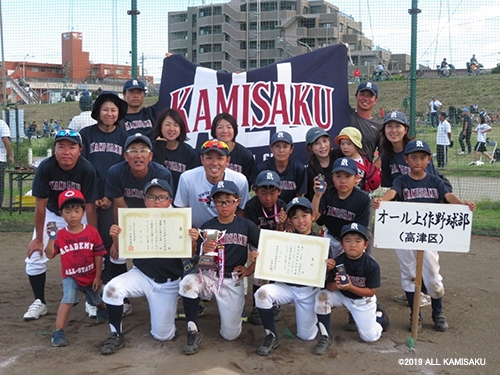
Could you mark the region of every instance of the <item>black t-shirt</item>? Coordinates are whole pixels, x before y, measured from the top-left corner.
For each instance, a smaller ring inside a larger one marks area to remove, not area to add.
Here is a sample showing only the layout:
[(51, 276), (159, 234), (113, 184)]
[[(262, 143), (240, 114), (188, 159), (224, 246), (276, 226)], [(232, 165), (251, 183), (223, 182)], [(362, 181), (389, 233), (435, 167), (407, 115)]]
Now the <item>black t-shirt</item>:
[[(336, 265), (343, 264), (352, 284), (353, 285), (362, 288), (379, 288), (381, 284), (380, 277), (380, 268), (377, 262), (371, 256), (364, 253), (358, 259), (350, 259), (344, 252), (335, 258)], [(352, 299), (361, 299), (362, 297), (349, 291), (339, 290), (345, 296)], [(337, 273), (333, 270), (328, 274), (327, 282), (333, 282)]]
[(310, 161), (307, 167), (307, 191), (305, 195), (311, 202), (314, 195), (314, 188), (313, 190), (314, 182), (314, 178), (320, 174), (325, 175), (325, 180), (329, 186), (333, 186), (332, 173), (333, 165), (335, 160), (344, 156), (340, 150), (341, 149), (332, 149), (330, 153), (330, 162), (328, 166), (324, 168), (320, 165), (316, 158), (315, 162)]
[(247, 179), (249, 187), (250, 189), (252, 180), (253, 173), (255, 166), (255, 160), (253, 155), (251, 151), (240, 144), (236, 142), (234, 147), (229, 156), (231, 157), (230, 163), (228, 164), (228, 168), (230, 169), (244, 174)]
[(97, 179), (95, 170), (91, 163), (83, 157), (79, 157), (77, 162), (73, 169), (66, 171), (60, 167), (54, 155), (49, 158), (41, 162), (35, 174), (32, 185), (32, 195), (38, 198), (48, 198), (47, 209), (59, 216), (58, 198), (60, 193), (65, 190), (71, 188), (81, 191), (87, 203), (92, 203), (99, 198), (97, 190)]
[(192, 169), (195, 167), (195, 151), (190, 145), (184, 142), (179, 144), (175, 150), (166, 149), (166, 141), (156, 140), (153, 145), (154, 149), (154, 156), (153, 160), (161, 165), (165, 166), (172, 174), (174, 186), (173, 187), (176, 191), (180, 176), (184, 171)]
[(183, 270), (182, 259), (178, 258), (149, 258), (147, 259), (133, 259), (133, 264), (146, 275), (151, 278), (168, 278), (177, 279), (183, 275)]
[(143, 189), (148, 181), (149, 182), (154, 178), (166, 180), (172, 187), (173, 185), (172, 176), (169, 170), (155, 162), (150, 162), (148, 165), (148, 173), (143, 179), (137, 180), (131, 173), (129, 165), (125, 160), (119, 163), (114, 165), (109, 169), (108, 176), (105, 187), (105, 196), (111, 199), (116, 198), (124, 197), (127, 207), (132, 208), (141, 208), (145, 207), (143, 196)]
[(104, 196), (104, 191), (106, 176), (111, 166), (123, 161), (123, 147), (128, 134), (122, 129), (117, 127), (112, 131), (108, 133), (101, 130), (97, 124), (83, 128), (80, 132), (82, 139), (82, 154), (95, 168), (97, 175), (97, 187), (100, 199)]
[[(224, 269), (225, 273), (232, 272), (236, 266), (245, 265), (247, 261), (248, 253), (247, 245), (249, 244), (255, 248), (257, 248), (259, 239), (260, 231), (258, 227), (254, 223), (247, 219), (235, 216), (233, 221), (228, 224), (219, 223), (218, 216), (204, 223), (201, 227), (201, 229), (216, 229), (222, 231), (226, 231), (225, 235), (220, 242), (225, 246), (225, 265)], [(199, 239), (199, 244), (201, 244), (201, 239)]]
[(369, 196), (355, 187), (351, 193), (346, 199), (339, 199), (337, 190), (333, 187), (329, 187), (323, 195), (320, 202), (319, 211), (321, 214), (320, 220), (318, 220), (318, 224), (326, 226), (330, 235), (336, 238), (340, 237), (341, 228), (345, 225), (354, 222), (362, 225), (368, 227), (370, 223), (370, 215), (371, 201)]
[(144, 134), (152, 140), (153, 136), (153, 130), (156, 123), (157, 117), (157, 108), (158, 102), (156, 104), (148, 107), (144, 107), (137, 113), (127, 113), (123, 120), (123, 129), (127, 132), (129, 136), (138, 133)]
[(277, 216), (282, 208), (286, 211), (286, 203), (282, 200), (278, 198), (276, 205), (276, 215), (274, 209), (268, 210), (264, 208), (258, 198), (258, 196), (253, 196), (247, 203), (245, 207), (245, 217), (250, 220), (254, 223), (261, 229), (276, 230), (277, 226), (277, 221), (276, 223)]
[(306, 194), (307, 184), (307, 175), (305, 166), (300, 162), (293, 158), (289, 158), (287, 167), (280, 173), (277, 169), (274, 157), (272, 157), (257, 165), (253, 179), (254, 182), (256, 177), (262, 170), (271, 170), (276, 172), (280, 177), (280, 181), (281, 193), (279, 197), (284, 201), (288, 203), (298, 195)]
[(350, 121), (350, 126), (357, 128), (361, 132), (362, 136), (362, 142), (363, 150), (365, 151), (367, 159), (371, 162), (373, 162), (375, 150), (379, 147), (380, 143), (380, 137), (379, 132), (382, 127), (382, 121), (377, 119), (367, 119), (360, 117), (357, 113), (355, 109), (352, 109)]

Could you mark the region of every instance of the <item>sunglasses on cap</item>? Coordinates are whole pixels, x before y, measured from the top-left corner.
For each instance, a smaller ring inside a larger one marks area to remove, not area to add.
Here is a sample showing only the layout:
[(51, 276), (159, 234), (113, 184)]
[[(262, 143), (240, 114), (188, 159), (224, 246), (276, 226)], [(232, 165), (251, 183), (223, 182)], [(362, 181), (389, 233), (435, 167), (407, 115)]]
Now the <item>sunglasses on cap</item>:
[(209, 140), (205, 142), (204, 142), (202, 146), (201, 147), (202, 150), (208, 149), (212, 149), (214, 148), (216, 149), (227, 150), (225, 151), (229, 152), (229, 147), (225, 142), (217, 140)]

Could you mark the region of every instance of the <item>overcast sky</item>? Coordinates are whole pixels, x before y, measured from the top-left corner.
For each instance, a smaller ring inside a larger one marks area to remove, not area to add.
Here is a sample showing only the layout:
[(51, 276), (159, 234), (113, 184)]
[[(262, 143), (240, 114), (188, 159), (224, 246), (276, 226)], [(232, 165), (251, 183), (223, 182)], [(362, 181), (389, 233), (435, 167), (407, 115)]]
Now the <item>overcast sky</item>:
[[(83, 49), (90, 53), (90, 59), (95, 63), (131, 64), (130, 52), (131, 47), (130, 18), (126, 13), (131, 7), (131, 0), (86, 0), (82, 1), (66, 0), (1, 0), (4, 37), (4, 51), (6, 60), (31, 61), (53, 63), (61, 63), (61, 34), (68, 31), (83, 32)], [(420, 0), (417, 6), (423, 11), (418, 17), (418, 62), (433, 67), (445, 57), (458, 68), (463, 68), (473, 53), (488, 68), (496, 66), (500, 61), (500, 0)], [(387, 49), (394, 53), (410, 53), (411, 18), (407, 11), (411, 6), (412, 0), (336, 0), (331, 2), (336, 5), (344, 12), (363, 22), (363, 31), (367, 37), (373, 39), (374, 44)], [(139, 58), (144, 53), (146, 73), (160, 78), (163, 55), (168, 50), (167, 33), (167, 12), (203, 4), (201, 0), (136, 0), (141, 13), (138, 17), (138, 48)], [(216, 3), (220, 1), (205, 0), (205, 4)]]

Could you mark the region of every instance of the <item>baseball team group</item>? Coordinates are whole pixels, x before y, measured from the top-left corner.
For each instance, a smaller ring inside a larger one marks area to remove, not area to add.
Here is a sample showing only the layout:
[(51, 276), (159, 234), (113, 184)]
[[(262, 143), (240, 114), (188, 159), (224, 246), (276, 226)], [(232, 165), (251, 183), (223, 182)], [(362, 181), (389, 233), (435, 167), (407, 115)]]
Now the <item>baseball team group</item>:
[[(89, 109), (89, 123), (59, 130), (55, 135), (53, 155), (41, 162), (34, 176), (32, 193), (36, 200), (33, 238), (27, 247), (26, 272), (35, 298), (23, 317), (27, 322), (48, 314), (45, 293), (47, 261), (60, 254), (63, 291), (51, 342), (53, 346), (67, 346), (65, 327), (72, 307), (78, 303), (79, 290), (84, 294), (86, 311), (97, 323), (109, 323), (110, 332), (100, 351), (104, 355), (112, 354), (124, 347), (123, 317), (132, 313), (131, 298), (146, 297), (150, 313), (151, 336), (160, 341), (172, 340), (176, 333), (176, 320), (186, 320), (187, 336), (182, 352), (187, 355), (198, 353), (203, 339), (201, 316), (207, 300), (216, 300), (220, 318), (220, 334), (226, 340), (235, 340), (241, 334), (244, 320), (264, 327), (263, 341), (257, 348), (258, 355), (269, 356), (279, 345), (277, 324), (282, 314), (279, 306), (294, 304), (296, 315), (296, 336), (302, 340), (316, 340), (311, 349), (315, 355), (325, 355), (332, 344), (331, 313), (333, 307), (346, 307), (349, 312), (348, 330), (357, 331), (364, 342), (376, 342), (391, 324), (387, 312), (377, 301), (376, 290), (381, 286), (380, 267), (371, 255), (373, 236), (370, 228), (372, 213), (384, 201), (466, 204), (474, 211), (475, 203), (463, 201), (453, 194), (449, 182), (433, 164), (431, 150), (425, 141), (410, 138), (408, 120), (402, 111), (388, 112), (382, 121), (372, 117), (372, 110), (378, 99), (378, 87), (372, 82), (360, 83), (356, 93), (356, 107), (351, 109), (350, 120), (335, 138), (320, 127), (310, 126), (305, 139), (310, 160), (307, 166), (294, 157), (294, 141), (288, 132), (276, 131), (270, 139), (270, 158), (256, 165), (253, 154), (237, 141), (238, 127), (236, 119), (230, 113), (219, 113), (213, 120), (209, 139), (197, 150), (187, 143), (186, 123), (176, 109), (158, 110), (158, 104), (144, 108), (145, 87), (142, 81), (130, 80), (123, 85), (123, 100), (114, 92), (102, 91)], [(256, 258), (267, 249), (258, 248), (260, 229), (291, 232), (306, 236), (325, 236), (330, 243), (323, 288), (253, 278), (253, 304), (245, 309), (246, 278), (254, 274)], [(193, 228), (184, 228), (192, 243), (192, 259), (164, 258), (133, 259), (131, 269), (118, 253), (121, 228), (118, 224), (118, 208), (158, 209), (191, 207)], [(430, 300), (433, 328), (446, 332), (448, 323), (443, 311), (444, 289), (437, 252), (426, 251), (423, 264), (423, 283)], [(397, 250), (404, 294), (400, 298), (408, 302), (411, 317), (415, 295), (416, 251)], [(388, 188), (381, 197), (373, 198), (373, 192), (381, 186)], [(422, 315), (417, 328), (422, 329)]]

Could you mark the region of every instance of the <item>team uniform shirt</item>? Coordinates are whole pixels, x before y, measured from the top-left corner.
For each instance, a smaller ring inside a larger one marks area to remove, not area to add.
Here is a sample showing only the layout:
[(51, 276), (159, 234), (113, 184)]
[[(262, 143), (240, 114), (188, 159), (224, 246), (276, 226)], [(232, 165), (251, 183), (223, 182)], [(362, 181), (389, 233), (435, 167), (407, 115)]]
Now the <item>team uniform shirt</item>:
[(169, 170), (155, 162), (150, 162), (148, 165), (148, 171), (145, 177), (138, 181), (131, 173), (129, 164), (125, 160), (119, 163), (114, 165), (109, 169), (108, 176), (105, 187), (105, 196), (111, 199), (116, 198), (124, 197), (127, 207), (132, 208), (145, 208), (143, 190), (144, 186), (154, 178), (166, 180), (172, 187), (173, 185), (172, 176)]
[[(174, 202), (175, 207), (192, 207), (192, 223), (193, 227), (198, 228), (205, 222), (219, 215), (211, 196), (211, 192), (213, 185), (206, 178), (206, 173), (204, 167), (200, 166), (185, 172), (180, 177), (177, 192)], [(223, 179), (231, 181), (235, 183), (239, 190), (239, 196), (241, 200), (239, 208), (244, 209), (249, 199), (249, 192), (247, 180), (244, 175), (226, 168)]]
[(96, 120), (91, 117), (91, 111), (83, 111), (78, 115), (74, 117), (73, 117), (68, 126), (68, 128), (79, 132), (85, 128), (94, 124), (96, 124)]
[(86, 202), (93, 202), (99, 198), (97, 188), (97, 181), (95, 169), (89, 161), (82, 157), (79, 157), (77, 162), (73, 169), (66, 171), (60, 167), (54, 155), (49, 158), (42, 161), (37, 169), (33, 180), (32, 189), (32, 195), (38, 198), (48, 198), (47, 205), (47, 209), (58, 216), (60, 216), (58, 204), (58, 198), (60, 193), (67, 189), (73, 189), (81, 191), (84, 197)]
[(145, 259), (133, 259), (133, 263), (135, 267), (136, 267), (147, 276), (151, 278), (156, 280), (167, 279), (169, 278), (173, 280), (180, 278), (183, 274), (183, 270), (182, 259), (178, 258), (149, 258)]
[(97, 186), (100, 199), (104, 196), (104, 189), (107, 174), (111, 166), (123, 161), (123, 148), (128, 134), (122, 129), (117, 127), (112, 131), (108, 133), (101, 130), (97, 124), (81, 129), (80, 133), (82, 140), (82, 154), (95, 168), (97, 176)]
[[(305, 197), (312, 201), (314, 194), (314, 188), (313, 190), (314, 182), (314, 178), (320, 174), (325, 176), (325, 180), (330, 187), (333, 183), (332, 176), (332, 171), (334, 162), (337, 158), (344, 157), (340, 149), (332, 149), (330, 153), (330, 162), (328, 166), (324, 168), (320, 165), (319, 161), (315, 157), (312, 157), (308, 165), (306, 169), (307, 175), (307, 191)], [(314, 162), (312, 159), (314, 158)]]
[(287, 205), (284, 201), (278, 198), (278, 200), (275, 205), (275, 209), (268, 210), (264, 208), (260, 201), (259, 202), (258, 196), (254, 196), (245, 206), (245, 217), (250, 220), (254, 223), (261, 229), (276, 230), (277, 226), (277, 220), (278, 215), (282, 208), (285, 210)]
[[(365, 253), (363, 253), (358, 259), (350, 259), (344, 252), (335, 258), (336, 265), (343, 264), (352, 284), (357, 287), (364, 288), (378, 288), (381, 286), (380, 275), (380, 267), (373, 257)], [(351, 299), (362, 299), (363, 297), (349, 291), (339, 290), (343, 295)], [(336, 276), (336, 272), (330, 272), (326, 282), (333, 282)]]
[(61, 254), (61, 270), (63, 278), (71, 277), (75, 279), (78, 284), (83, 287), (91, 286), (96, 276), (95, 263), (94, 257), (98, 256), (102, 256), (107, 253), (97, 229), (93, 227), (85, 224), (83, 230), (78, 233), (70, 233), (67, 228), (63, 228), (57, 232), (57, 238), (54, 243), (55, 254)]
[(166, 167), (171, 172), (174, 184), (172, 188), (176, 189), (179, 182), (180, 176), (182, 173), (195, 167), (195, 151), (190, 145), (184, 142), (179, 144), (175, 150), (169, 150), (166, 146), (166, 141), (156, 140), (153, 147), (154, 155), (153, 160), (158, 163)]
[(396, 200), (399, 201), (413, 202), (434, 203), (441, 203), (445, 201), (444, 195), (449, 192), (442, 179), (433, 175), (427, 174), (422, 180), (416, 180), (407, 175), (400, 176), (394, 180), (393, 185), (391, 189), (396, 191)]
[[(225, 277), (231, 273), (236, 266), (243, 266), (246, 264), (248, 255), (248, 245), (254, 248), (257, 248), (259, 239), (260, 231), (258, 227), (254, 223), (247, 219), (235, 216), (233, 221), (228, 224), (224, 224), (220, 223), (217, 217), (213, 218), (206, 222), (201, 227), (201, 229), (214, 229), (222, 231), (226, 231), (224, 237), (220, 240), (220, 244), (224, 245), (224, 258), (225, 256), (224, 269)], [(199, 244), (201, 244), (201, 239), (199, 239)]]
[(326, 226), (330, 235), (336, 239), (340, 238), (340, 232), (342, 227), (353, 222), (358, 223), (368, 228), (370, 221), (370, 212), (371, 202), (370, 197), (359, 189), (355, 188), (348, 197), (344, 199), (339, 199), (337, 190), (333, 187), (329, 187), (322, 197), (319, 206), (319, 211), (321, 214), (318, 224)]
[(280, 177), (280, 184), (281, 192), (279, 197), (288, 204), (295, 197), (305, 194), (307, 189), (307, 175), (305, 166), (295, 159), (289, 157), (287, 167), (280, 173), (277, 169), (274, 157), (271, 157), (257, 165), (253, 181), (259, 173), (264, 170), (271, 170), (277, 173)]
[(157, 116), (157, 104), (148, 107), (144, 107), (137, 113), (127, 113), (123, 120), (123, 129), (127, 132), (129, 136), (138, 133), (144, 134), (152, 140), (153, 134), (153, 129), (156, 122)]
[(449, 122), (445, 120), (441, 122), (439, 122), (437, 129), (437, 135), (436, 137), (437, 145), (443, 145), (447, 146), (451, 143), (448, 137), (448, 133), (451, 133), (451, 126)]
[(2, 138), (10, 138), (10, 129), (6, 123), (2, 120), (0, 120), (0, 162), (6, 162), (7, 160), (7, 151), (4, 144), (2, 140)]
[(231, 159), (229, 165), (228, 163), (228, 168), (234, 171), (239, 172), (244, 174), (247, 179), (250, 188), (253, 173), (255, 165), (255, 160), (253, 155), (251, 151), (240, 144), (236, 142), (234, 147), (229, 155)]
[(492, 129), (488, 124), (484, 123), (483, 124), (479, 124), (475, 129), (475, 130), (477, 133), (477, 142), (480, 143), (486, 143), (486, 132)]
[(382, 127), (382, 121), (377, 119), (367, 119), (360, 117), (357, 113), (355, 109), (352, 109), (350, 121), (350, 126), (354, 127), (360, 131), (362, 136), (362, 143), (363, 149), (366, 153), (367, 159), (371, 162), (373, 162), (375, 152), (379, 146), (380, 142), (380, 136), (379, 132)]

